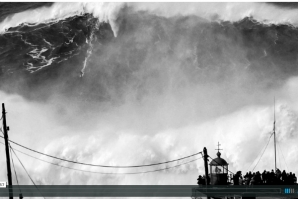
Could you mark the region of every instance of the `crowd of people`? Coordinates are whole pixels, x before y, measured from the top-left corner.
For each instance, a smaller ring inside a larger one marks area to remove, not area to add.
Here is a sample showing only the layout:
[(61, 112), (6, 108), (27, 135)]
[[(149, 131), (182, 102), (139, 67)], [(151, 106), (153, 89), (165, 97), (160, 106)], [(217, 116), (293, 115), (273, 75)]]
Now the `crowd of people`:
[[(294, 173), (291, 172), (287, 173), (284, 169), (282, 172), (278, 169), (276, 169), (275, 173), (274, 170), (268, 171), (264, 170), (261, 174), (259, 171), (255, 172), (247, 172), (243, 177), (241, 171), (236, 172), (236, 174), (234, 174), (228, 175), (228, 184), (239, 185), (292, 185), (297, 184), (297, 178)], [(206, 184), (206, 180), (205, 176), (200, 175), (197, 180), (199, 185), (204, 185)], [(210, 178), (209, 176), (209, 180), (210, 182)]]
[(274, 170), (268, 171), (264, 170), (261, 174), (259, 171), (255, 172), (247, 172), (243, 177), (241, 171), (239, 171), (234, 175), (232, 176), (233, 184), (236, 185), (290, 185), (297, 184), (297, 178), (294, 173), (290, 172), (291, 173), (287, 173), (284, 169), (282, 172), (278, 169), (276, 169), (275, 173)]

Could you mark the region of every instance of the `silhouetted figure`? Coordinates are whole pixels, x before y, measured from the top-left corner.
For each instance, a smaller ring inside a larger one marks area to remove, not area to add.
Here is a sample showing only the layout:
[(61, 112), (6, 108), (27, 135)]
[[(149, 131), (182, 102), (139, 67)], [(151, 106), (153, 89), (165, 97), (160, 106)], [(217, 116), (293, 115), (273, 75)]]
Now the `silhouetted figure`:
[(271, 176), (270, 171), (267, 171), (266, 174), (266, 179), (267, 177), (266, 184), (270, 184), (271, 180)]
[(239, 185), (239, 177), (236, 173), (233, 177), (233, 184), (235, 185)]
[(246, 185), (247, 185), (248, 177), (248, 171), (243, 177), (243, 184)]
[(258, 185), (262, 184), (261, 175), (259, 171), (257, 171), (254, 178), (256, 186), (257, 185)]
[(246, 178), (248, 176), (248, 172), (242, 177)]
[(255, 176), (252, 176), (251, 180), (250, 181), (249, 185), (255, 185)]
[(241, 171), (237, 171), (235, 175), (234, 174), (233, 179), (234, 185), (239, 185), (240, 175), (241, 177)]
[(243, 185), (244, 184), (243, 181), (242, 173), (240, 173), (239, 180), (239, 185)]
[(251, 177), (253, 176), (251, 172), (249, 172), (248, 175), (249, 178), (253, 178)]
[(284, 184), (286, 184), (287, 180), (287, 175), (284, 169), (281, 175), (283, 185)]
[(276, 177), (276, 184), (282, 184), (281, 181), (281, 172), (278, 168), (275, 173)]
[(267, 182), (267, 174), (265, 169), (262, 174), (262, 184), (266, 184)]
[(274, 185), (275, 183), (275, 174), (273, 168), (270, 173), (270, 178), (269, 182), (270, 180), (270, 185)]
[(290, 172), (288, 179), (289, 184), (294, 184), (294, 178), (292, 172)]
[(297, 184), (297, 176), (296, 178), (295, 173), (293, 174), (294, 184)]
[(249, 185), (250, 179), (251, 179), (250, 174), (252, 173), (248, 172), (244, 175), (244, 183), (245, 185)]
[(206, 179), (204, 174), (201, 179), (201, 181), (202, 185), (206, 185)]
[(288, 173), (286, 173), (286, 185), (289, 185), (290, 183), (290, 174)]
[(204, 180), (202, 176), (200, 174), (197, 180), (197, 184), (200, 185), (204, 185)]

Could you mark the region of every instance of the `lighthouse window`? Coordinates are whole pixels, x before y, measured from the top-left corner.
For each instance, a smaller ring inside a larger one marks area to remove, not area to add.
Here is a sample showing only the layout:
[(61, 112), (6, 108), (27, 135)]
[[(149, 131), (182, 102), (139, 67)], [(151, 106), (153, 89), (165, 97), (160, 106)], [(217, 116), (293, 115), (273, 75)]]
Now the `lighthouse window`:
[(221, 173), (222, 171), (222, 169), (216, 166), (215, 169), (215, 173)]

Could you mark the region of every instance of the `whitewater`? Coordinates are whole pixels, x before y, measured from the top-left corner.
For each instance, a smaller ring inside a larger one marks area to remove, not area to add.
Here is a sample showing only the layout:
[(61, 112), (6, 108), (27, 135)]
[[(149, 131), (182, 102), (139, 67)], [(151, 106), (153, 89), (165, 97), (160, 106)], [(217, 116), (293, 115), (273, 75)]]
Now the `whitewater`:
[(297, 27), (298, 23), (298, 15), (296, 9), (285, 9), (277, 7), (273, 5), (262, 3), (255, 3), (251, 2), (245, 3), (186, 3), (115, 3), (93, 2), (85, 3), (87, 2), (67, 3), (57, 2), (49, 7), (43, 7), (32, 10), (29, 10), (8, 16), (0, 24), (0, 31), (3, 35), (9, 28), (18, 26), (22, 24), (27, 24), (49, 23), (64, 19), (71, 16), (80, 15), (88, 13), (91, 14), (101, 22), (109, 22), (111, 25), (115, 36), (117, 36), (118, 27), (117, 22), (121, 10), (125, 7), (131, 7), (136, 10), (147, 11), (151, 12), (155, 14), (167, 17), (172, 17), (178, 15), (186, 16), (189, 15), (195, 15), (210, 20), (219, 20), (235, 22), (247, 17), (251, 17), (260, 22), (266, 24), (291, 24)]
[[(57, 2), (49, 5), (28, 9), (30, 3), (24, 4), (26, 8), (18, 10), (10, 4), (11, 8), (17, 10), (1, 17), (0, 28), (0, 98), (7, 108), (7, 121), (10, 127), (9, 136), (11, 140), (39, 151), (66, 159), (94, 164), (113, 165), (135, 165), (166, 161), (196, 153), (206, 147), (211, 157), (215, 157), (217, 142), (222, 143), (222, 157), (228, 162), (230, 171), (250, 171), (255, 165), (273, 130), (273, 99), (276, 98), (276, 128), (278, 144), (278, 168), (297, 173), (298, 107), (298, 64), (298, 13), (296, 7), (282, 6), (270, 3), (85, 3), (67, 3)], [(204, 172), (203, 161), (198, 161), (157, 173), (149, 173), (137, 176), (99, 174), (95, 175), (57, 167), (20, 155), (37, 184), (153, 184), (196, 184), (197, 176)], [(80, 165), (76, 166), (56, 160), (52, 163), (84, 170), (106, 173), (143, 172), (148, 170), (139, 168), (132, 170), (119, 169), (111, 170), (107, 168), (99, 169)], [(261, 171), (274, 169), (274, 149), (271, 141), (256, 169)], [(31, 183), (22, 172), (19, 180), (24, 184)], [(165, 166), (158, 166), (151, 169), (162, 169), (176, 165), (172, 163)], [(0, 173), (0, 179), (7, 179), (3, 169)], [(37, 156), (47, 161), (54, 161), (49, 158)], [(0, 165), (5, 164), (5, 160), (0, 157)], [(0, 153), (4, 153), (4, 149), (0, 147)], [(22, 169), (18, 164), (17, 171)]]

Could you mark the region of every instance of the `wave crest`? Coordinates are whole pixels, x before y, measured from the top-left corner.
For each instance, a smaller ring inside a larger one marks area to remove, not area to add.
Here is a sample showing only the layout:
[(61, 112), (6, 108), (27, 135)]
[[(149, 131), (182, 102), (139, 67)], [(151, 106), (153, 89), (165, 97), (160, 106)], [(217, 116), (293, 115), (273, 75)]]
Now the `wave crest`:
[(58, 21), (72, 16), (78, 15), (82, 15), (88, 13), (93, 14), (93, 16), (97, 18), (101, 22), (105, 22), (110, 23), (115, 37), (117, 36), (118, 29), (117, 20), (118, 13), (124, 5), (124, 3), (107, 3), (97, 2), (87, 3), (83, 2), (69, 3), (58, 2), (49, 7), (42, 7), (31, 10), (24, 11), (19, 13), (13, 14), (5, 18), (0, 24), (0, 33), (4, 33), (8, 31), (12, 27), (16, 27), (22, 24), (33, 24), (46, 23)]

